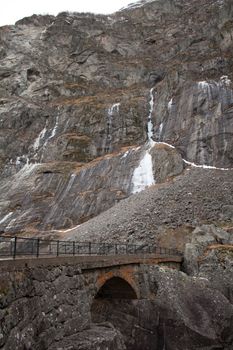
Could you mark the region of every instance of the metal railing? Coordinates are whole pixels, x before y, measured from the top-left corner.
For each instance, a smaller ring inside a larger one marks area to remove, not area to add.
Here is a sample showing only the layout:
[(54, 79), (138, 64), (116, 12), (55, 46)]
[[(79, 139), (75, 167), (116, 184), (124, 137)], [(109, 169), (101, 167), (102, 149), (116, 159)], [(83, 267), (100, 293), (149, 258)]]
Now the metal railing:
[(44, 256), (66, 256), (89, 255), (119, 255), (152, 254), (172, 256), (179, 256), (182, 254), (174, 249), (158, 247), (154, 245), (142, 244), (141, 245), (120, 243), (103, 243), (83, 242), (71, 241), (51, 240), (39, 238), (12, 237), (8, 236), (0, 236), (0, 257), (11, 257), (14, 259), (17, 257), (29, 256), (38, 258)]

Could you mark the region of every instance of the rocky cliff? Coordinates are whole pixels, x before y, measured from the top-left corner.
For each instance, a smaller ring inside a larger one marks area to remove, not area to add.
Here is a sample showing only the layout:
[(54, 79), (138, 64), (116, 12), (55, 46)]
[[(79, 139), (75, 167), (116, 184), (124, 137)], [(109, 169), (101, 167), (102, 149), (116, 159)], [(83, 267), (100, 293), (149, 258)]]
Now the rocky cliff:
[[(15, 26), (0, 27), (0, 115), (0, 169), (1, 173), (0, 224), (1, 231), (10, 233), (25, 232), (49, 232), (53, 229), (66, 230), (81, 224), (134, 193), (142, 191), (149, 185), (155, 185), (153, 191), (157, 195), (157, 184), (165, 182), (182, 172), (187, 163), (226, 169), (232, 167), (233, 100), (232, 83), (232, 1), (196, 0), (158, 0), (140, 2), (109, 16), (73, 13), (62, 13), (57, 16), (35, 16), (18, 21)], [(213, 169), (210, 177), (219, 178), (223, 175), (230, 191), (232, 190), (232, 171), (217, 172)], [(194, 215), (197, 221), (210, 221), (201, 211), (197, 202)], [(199, 178), (205, 192), (205, 182), (210, 173), (200, 169)], [(227, 206), (232, 220), (231, 200), (226, 200), (221, 207)], [(218, 220), (223, 210), (211, 207)], [(184, 179), (184, 192), (191, 192), (185, 187), (187, 175)], [(175, 216), (177, 209), (174, 205), (171, 216)], [(166, 185), (172, 190), (173, 180)], [(221, 193), (221, 179), (217, 188)]]

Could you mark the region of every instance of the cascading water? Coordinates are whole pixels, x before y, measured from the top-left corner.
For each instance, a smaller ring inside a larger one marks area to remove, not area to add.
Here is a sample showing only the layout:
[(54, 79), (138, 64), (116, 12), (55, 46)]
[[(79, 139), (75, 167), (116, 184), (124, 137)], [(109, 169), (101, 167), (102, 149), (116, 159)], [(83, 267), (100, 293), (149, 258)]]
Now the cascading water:
[(110, 107), (108, 108), (107, 117), (107, 135), (105, 143), (103, 149), (104, 147), (105, 152), (111, 151), (112, 133), (112, 125), (113, 117), (115, 113), (119, 113), (119, 111), (120, 103), (115, 103)]
[(154, 106), (154, 100), (153, 93), (154, 89), (153, 87), (150, 91), (150, 100), (149, 104), (150, 106), (148, 118), (147, 127), (147, 135), (148, 141), (151, 147), (154, 143), (154, 142), (152, 138), (153, 136), (153, 131), (152, 114)]
[(152, 158), (148, 150), (147, 150), (144, 155), (140, 162), (138, 167), (134, 170), (132, 181), (133, 185), (132, 193), (136, 193), (140, 192), (145, 189), (145, 188), (154, 184), (155, 182), (153, 174), (153, 171)]
[(149, 114), (147, 120), (147, 139), (146, 150), (144, 153), (143, 157), (140, 162), (139, 165), (134, 171), (132, 179), (132, 193), (136, 193), (140, 192), (145, 189), (145, 188), (154, 184), (155, 184), (154, 176), (153, 174), (153, 170), (152, 157), (150, 153), (151, 148), (153, 147), (155, 143), (152, 138), (153, 138), (153, 131), (152, 114), (154, 106), (154, 98), (153, 93), (154, 89), (153, 87), (150, 91), (150, 98), (149, 107), (150, 105)]
[(44, 138), (47, 130), (46, 127), (40, 132), (40, 133), (36, 139), (33, 145), (34, 152), (35, 151), (37, 151), (40, 146), (40, 145)]
[(50, 135), (44, 143), (43, 146), (44, 147), (46, 146), (49, 140), (53, 138), (56, 134), (58, 126), (59, 120), (59, 116), (57, 116), (55, 122), (55, 124), (53, 128), (50, 133)]
[(54, 127), (51, 132), (51, 134), (48, 139), (50, 139), (54, 137), (56, 133), (58, 126), (59, 117), (57, 115)]

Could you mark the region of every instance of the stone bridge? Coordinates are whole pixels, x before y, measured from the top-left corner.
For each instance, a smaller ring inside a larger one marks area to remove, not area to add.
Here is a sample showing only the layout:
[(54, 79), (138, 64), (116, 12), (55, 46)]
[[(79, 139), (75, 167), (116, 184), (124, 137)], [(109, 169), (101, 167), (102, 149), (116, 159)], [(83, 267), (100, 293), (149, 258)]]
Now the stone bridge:
[[(68, 344), (75, 337), (77, 344), (82, 341), (78, 338), (87, 332), (91, 333), (86, 339), (87, 345), (81, 349), (106, 349), (92, 339), (93, 321), (98, 322), (98, 314), (104, 313), (104, 300), (154, 300), (156, 296), (156, 281), (151, 279), (150, 269), (158, 265), (178, 269), (182, 261), (181, 256), (162, 256), (149, 254), (151, 255), (109, 256), (84, 256), (31, 259), (5, 260), (0, 261), (0, 315), (1, 319), (0, 332), (0, 348), (7, 349), (30, 349), (35, 348), (41, 350), (63, 348), (63, 343)], [(117, 338), (116, 334), (106, 335), (114, 330), (108, 328), (104, 333), (107, 338), (99, 343), (106, 344), (110, 349), (117, 349), (115, 342)]]

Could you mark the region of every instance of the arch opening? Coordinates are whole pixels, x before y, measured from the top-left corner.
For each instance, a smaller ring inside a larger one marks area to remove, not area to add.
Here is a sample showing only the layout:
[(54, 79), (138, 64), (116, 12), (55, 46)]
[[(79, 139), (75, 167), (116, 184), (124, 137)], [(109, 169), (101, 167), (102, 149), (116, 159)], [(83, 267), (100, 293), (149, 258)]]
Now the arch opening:
[(123, 279), (119, 277), (112, 277), (111, 279), (107, 280), (104, 284), (99, 290), (95, 297), (95, 299), (137, 299), (137, 295), (135, 291), (128, 282)]
[(105, 282), (96, 294), (91, 306), (91, 314), (92, 322), (96, 324), (110, 323), (114, 328), (118, 330), (127, 350), (139, 350), (144, 349), (153, 350), (157, 341), (157, 333), (154, 335), (153, 327), (153, 323), (148, 313), (148, 307), (144, 300), (140, 300), (136, 289), (128, 282), (124, 278), (116, 277), (112, 277)]

